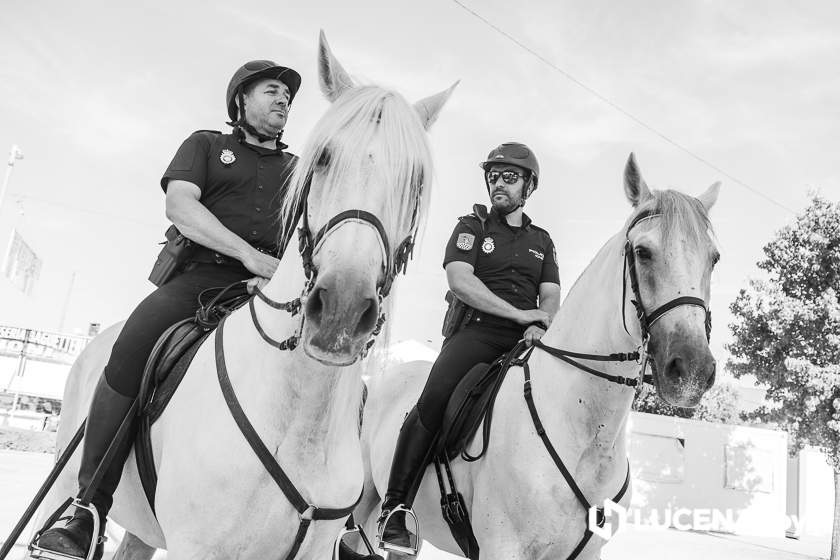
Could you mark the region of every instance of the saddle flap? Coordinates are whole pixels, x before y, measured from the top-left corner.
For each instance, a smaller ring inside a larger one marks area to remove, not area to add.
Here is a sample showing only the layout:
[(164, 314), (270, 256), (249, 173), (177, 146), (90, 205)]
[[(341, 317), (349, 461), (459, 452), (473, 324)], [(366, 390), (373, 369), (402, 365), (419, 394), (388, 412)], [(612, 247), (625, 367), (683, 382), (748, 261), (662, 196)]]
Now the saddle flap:
[(494, 390), (501, 375), (500, 361), (490, 364), (482, 363), (475, 365), (464, 377), (454, 390), (444, 413), (444, 418), (436, 454), (446, 454), (449, 458), (453, 458), (463, 451), (472, 439), (482, 422), (495, 397), (496, 391)]

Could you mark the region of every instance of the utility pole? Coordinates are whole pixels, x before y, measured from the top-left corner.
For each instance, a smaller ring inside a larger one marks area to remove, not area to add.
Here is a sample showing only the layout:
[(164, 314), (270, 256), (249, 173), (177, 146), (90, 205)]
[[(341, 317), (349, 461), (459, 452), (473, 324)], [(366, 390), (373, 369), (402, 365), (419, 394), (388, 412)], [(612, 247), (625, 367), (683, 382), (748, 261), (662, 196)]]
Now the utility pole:
[(0, 209), (2, 206), (8, 185), (16, 161), (23, 159), (23, 152), (15, 143), (11, 147), (5, 175), (2, 186), (0, 189)]
[(67, 293), (62, 308), (58, 329), (59, 332), (63, 332), (66, 317), (71, 298), (72, 293), (74, 286), (76, 278), (76, 272), (73, 270), (70, 280)]

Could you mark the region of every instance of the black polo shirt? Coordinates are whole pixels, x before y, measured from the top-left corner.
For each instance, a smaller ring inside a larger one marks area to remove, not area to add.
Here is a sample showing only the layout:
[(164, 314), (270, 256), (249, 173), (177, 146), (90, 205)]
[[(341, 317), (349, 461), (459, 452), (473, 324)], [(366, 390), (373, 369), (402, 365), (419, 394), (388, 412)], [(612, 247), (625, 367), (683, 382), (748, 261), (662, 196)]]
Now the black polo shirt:
[(248, 144), (240, 134), (223, 134), (217, 131), (197, 131), (188, 137), (180, 147), (161, 180), (161, 186), (165, 192), (170, 180), (183, 180), (196, 184), (201, 190), (200, 202), (227, 228), (255, 247), (274, 254), (278, 252), (278, 238), (281, 228), (279, 212), (297, 157), (278, 148), (274, 150)]
[(537, 307), (540, 282), (559, 283), (559, 274), (553, 242), (546, 231), (532, 224), (530, 218), (523, 214), (523, 227), (512, 227), (494, 209), (490, 212), (482, 230), (481, 220), (473, 214), (460, 218), (447, 245), (443, 264), (444, 268), (452, 261), (463, 261), (473, 266), (475, 276), (485, 284), (489, 290), (518, 309), (533, 309)]

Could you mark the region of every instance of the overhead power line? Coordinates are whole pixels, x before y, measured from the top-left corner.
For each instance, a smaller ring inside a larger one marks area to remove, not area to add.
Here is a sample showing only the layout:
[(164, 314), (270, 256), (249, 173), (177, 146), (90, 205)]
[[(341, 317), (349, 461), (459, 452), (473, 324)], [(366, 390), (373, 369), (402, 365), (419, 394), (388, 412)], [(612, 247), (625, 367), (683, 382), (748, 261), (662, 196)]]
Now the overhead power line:
[(729, 179), (771, 203), (793, 214), (797, 212), (734, 176), (705, 158), (697, 154), (644, 121), (562, 68), (538, 52), (529, 47), (516, 38), (469, 7), (459, 0), (451, 0), (457, 5), (495, 31), (527, 52), (576, 85), (647, 130), (659, 137), (666, 142)]

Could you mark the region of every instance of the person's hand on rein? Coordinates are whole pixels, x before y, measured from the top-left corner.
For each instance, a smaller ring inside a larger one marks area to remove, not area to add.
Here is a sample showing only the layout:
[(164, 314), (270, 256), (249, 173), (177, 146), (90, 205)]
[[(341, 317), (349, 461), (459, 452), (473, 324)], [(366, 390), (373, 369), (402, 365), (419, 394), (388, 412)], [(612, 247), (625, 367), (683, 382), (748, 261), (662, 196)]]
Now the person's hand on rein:
[(528, 347), (532, 346), (534, 342), (540, 340), (546, 331), (538, 325), (530, 325), (525, 331), (523, 337)]
[(534, 309), (530, 310), (520, 310), (519, 317), (517, 322), (523, 325), (530, 325), (534, 323), (543, 323), (546, 327), (550, 324), (551, 320), (549, 316), (545, 311), (538, 309)]
[(276, 270), (279, 263), (279, 259), (267, 254), (258, 251), (254, 249), (247, 254), (241, 261), (247, 270), (259, 277), (270, 279)]
[(248, 293), (253, 295), (257, 291), (262, 289), (269, 281), (269, 279), (258, 276), (250, 279), (246, 282), (246, 289)]

